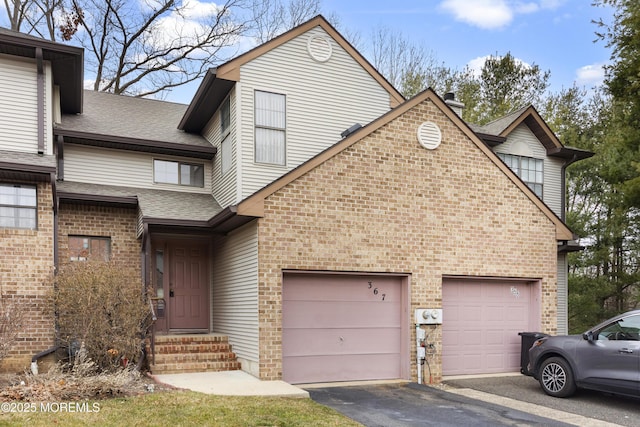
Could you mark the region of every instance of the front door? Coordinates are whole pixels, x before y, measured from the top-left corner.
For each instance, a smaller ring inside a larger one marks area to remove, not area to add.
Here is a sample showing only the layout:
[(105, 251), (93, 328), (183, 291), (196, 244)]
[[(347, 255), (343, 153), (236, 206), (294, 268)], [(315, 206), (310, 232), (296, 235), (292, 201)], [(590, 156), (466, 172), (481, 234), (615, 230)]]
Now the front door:
[(207, 332), (209, 328), (209, 299), (208, 248), (207, 244), (202, 242), (184, 240), (186, 241), (171, 241), (167, 243), (167, 250), (169, 254), (169, 277), (168, 314), (168, 329), (176, 331), (190, 331)]

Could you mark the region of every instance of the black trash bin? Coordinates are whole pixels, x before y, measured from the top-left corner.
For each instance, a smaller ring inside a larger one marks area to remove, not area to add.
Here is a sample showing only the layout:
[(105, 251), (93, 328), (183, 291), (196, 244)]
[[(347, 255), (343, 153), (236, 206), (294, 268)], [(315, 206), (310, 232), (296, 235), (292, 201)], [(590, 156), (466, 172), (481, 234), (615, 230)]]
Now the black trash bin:
[(529, 357), (528, 352), (531, 347), (535, 341), (539, 339), (549, 335), (539, 332), (521, 332), (517, 334), (521, 336), (521, 373), (525, 375), (530, 375), (528, 369)]

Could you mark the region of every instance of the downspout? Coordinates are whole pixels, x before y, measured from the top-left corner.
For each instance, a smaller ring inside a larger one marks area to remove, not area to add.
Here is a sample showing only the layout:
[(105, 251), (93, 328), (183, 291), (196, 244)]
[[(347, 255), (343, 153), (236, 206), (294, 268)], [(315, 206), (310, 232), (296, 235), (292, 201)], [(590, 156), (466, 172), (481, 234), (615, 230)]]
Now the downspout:
[(562, 191), (561, 204), (561, 219), (564, 223), (566, 220), (566, 168), (578, 160), (578, 156), (574, 154), (572, 158), (562, 166), (561, 171), (561, 187)]
[(42, 48), (37, 47), (35, 52), (37, 67), (37, 134), (38, 134), (37, 138), (38, 154), (43, 155), (45, 150), (44, 137), (45, 139), (44, 130), (45, 125), (44, 116), (44, 99), (45, 81)]

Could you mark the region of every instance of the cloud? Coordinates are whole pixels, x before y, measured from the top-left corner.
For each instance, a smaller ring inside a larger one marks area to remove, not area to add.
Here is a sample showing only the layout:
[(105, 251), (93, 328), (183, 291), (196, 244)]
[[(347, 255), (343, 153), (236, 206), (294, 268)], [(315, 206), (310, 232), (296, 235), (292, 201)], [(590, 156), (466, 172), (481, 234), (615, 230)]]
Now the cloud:
[(600, 85), (604, 81), (605, 73), (604, 67), (605, 63), (597, 63), (580, 67), (576, 72), (576, 82), (581, 86), (587, 86)]
[(442, 9), (452, 14), (456, 20), (468, 23), (472, 25), (485, 29), (492, 29), (501, 28), (511, 23), (513, 19), (513, 11), (504, 0), (475, 0), (471, 1), (465, 0), (445, 0), (439, 5)]
[(538, 12), (542, 10), (554, 10), (560, 7), (567, 0), (540, 0), (536, 1), (502, 0), (443, 0), (440, 4), (440, 8), (453, 16), (458, 21), (464, 22), (482, 29), (498, 29), (506, 27), (512, 22), (516, 15), (530, 14)]
[[(487, 56), (478, 57), (471, 60), (467, 63), (467, 67), (473, 72), (474, 76), (479, 77), (481, 73), (482, 68), (487, 60), (491, 58), (496, 58), (501, 60), (502, 56), (490, 55), (485, 55)], [(531, 66), (530, 64), (518, 58), (514, 58), (515, 63), (519, 64), (526, 68), (530, 68)]]

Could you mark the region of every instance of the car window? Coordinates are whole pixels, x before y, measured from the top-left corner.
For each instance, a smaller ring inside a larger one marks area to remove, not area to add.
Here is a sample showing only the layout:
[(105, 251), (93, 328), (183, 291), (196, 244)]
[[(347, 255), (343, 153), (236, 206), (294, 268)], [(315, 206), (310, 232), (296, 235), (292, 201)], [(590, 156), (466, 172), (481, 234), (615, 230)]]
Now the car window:
[(598, 340), (613, 340), (636, 341), (640, 341), (640, 315), (630, 316), (619, 320), (606, 326), (599, 331), (598, 336)]

